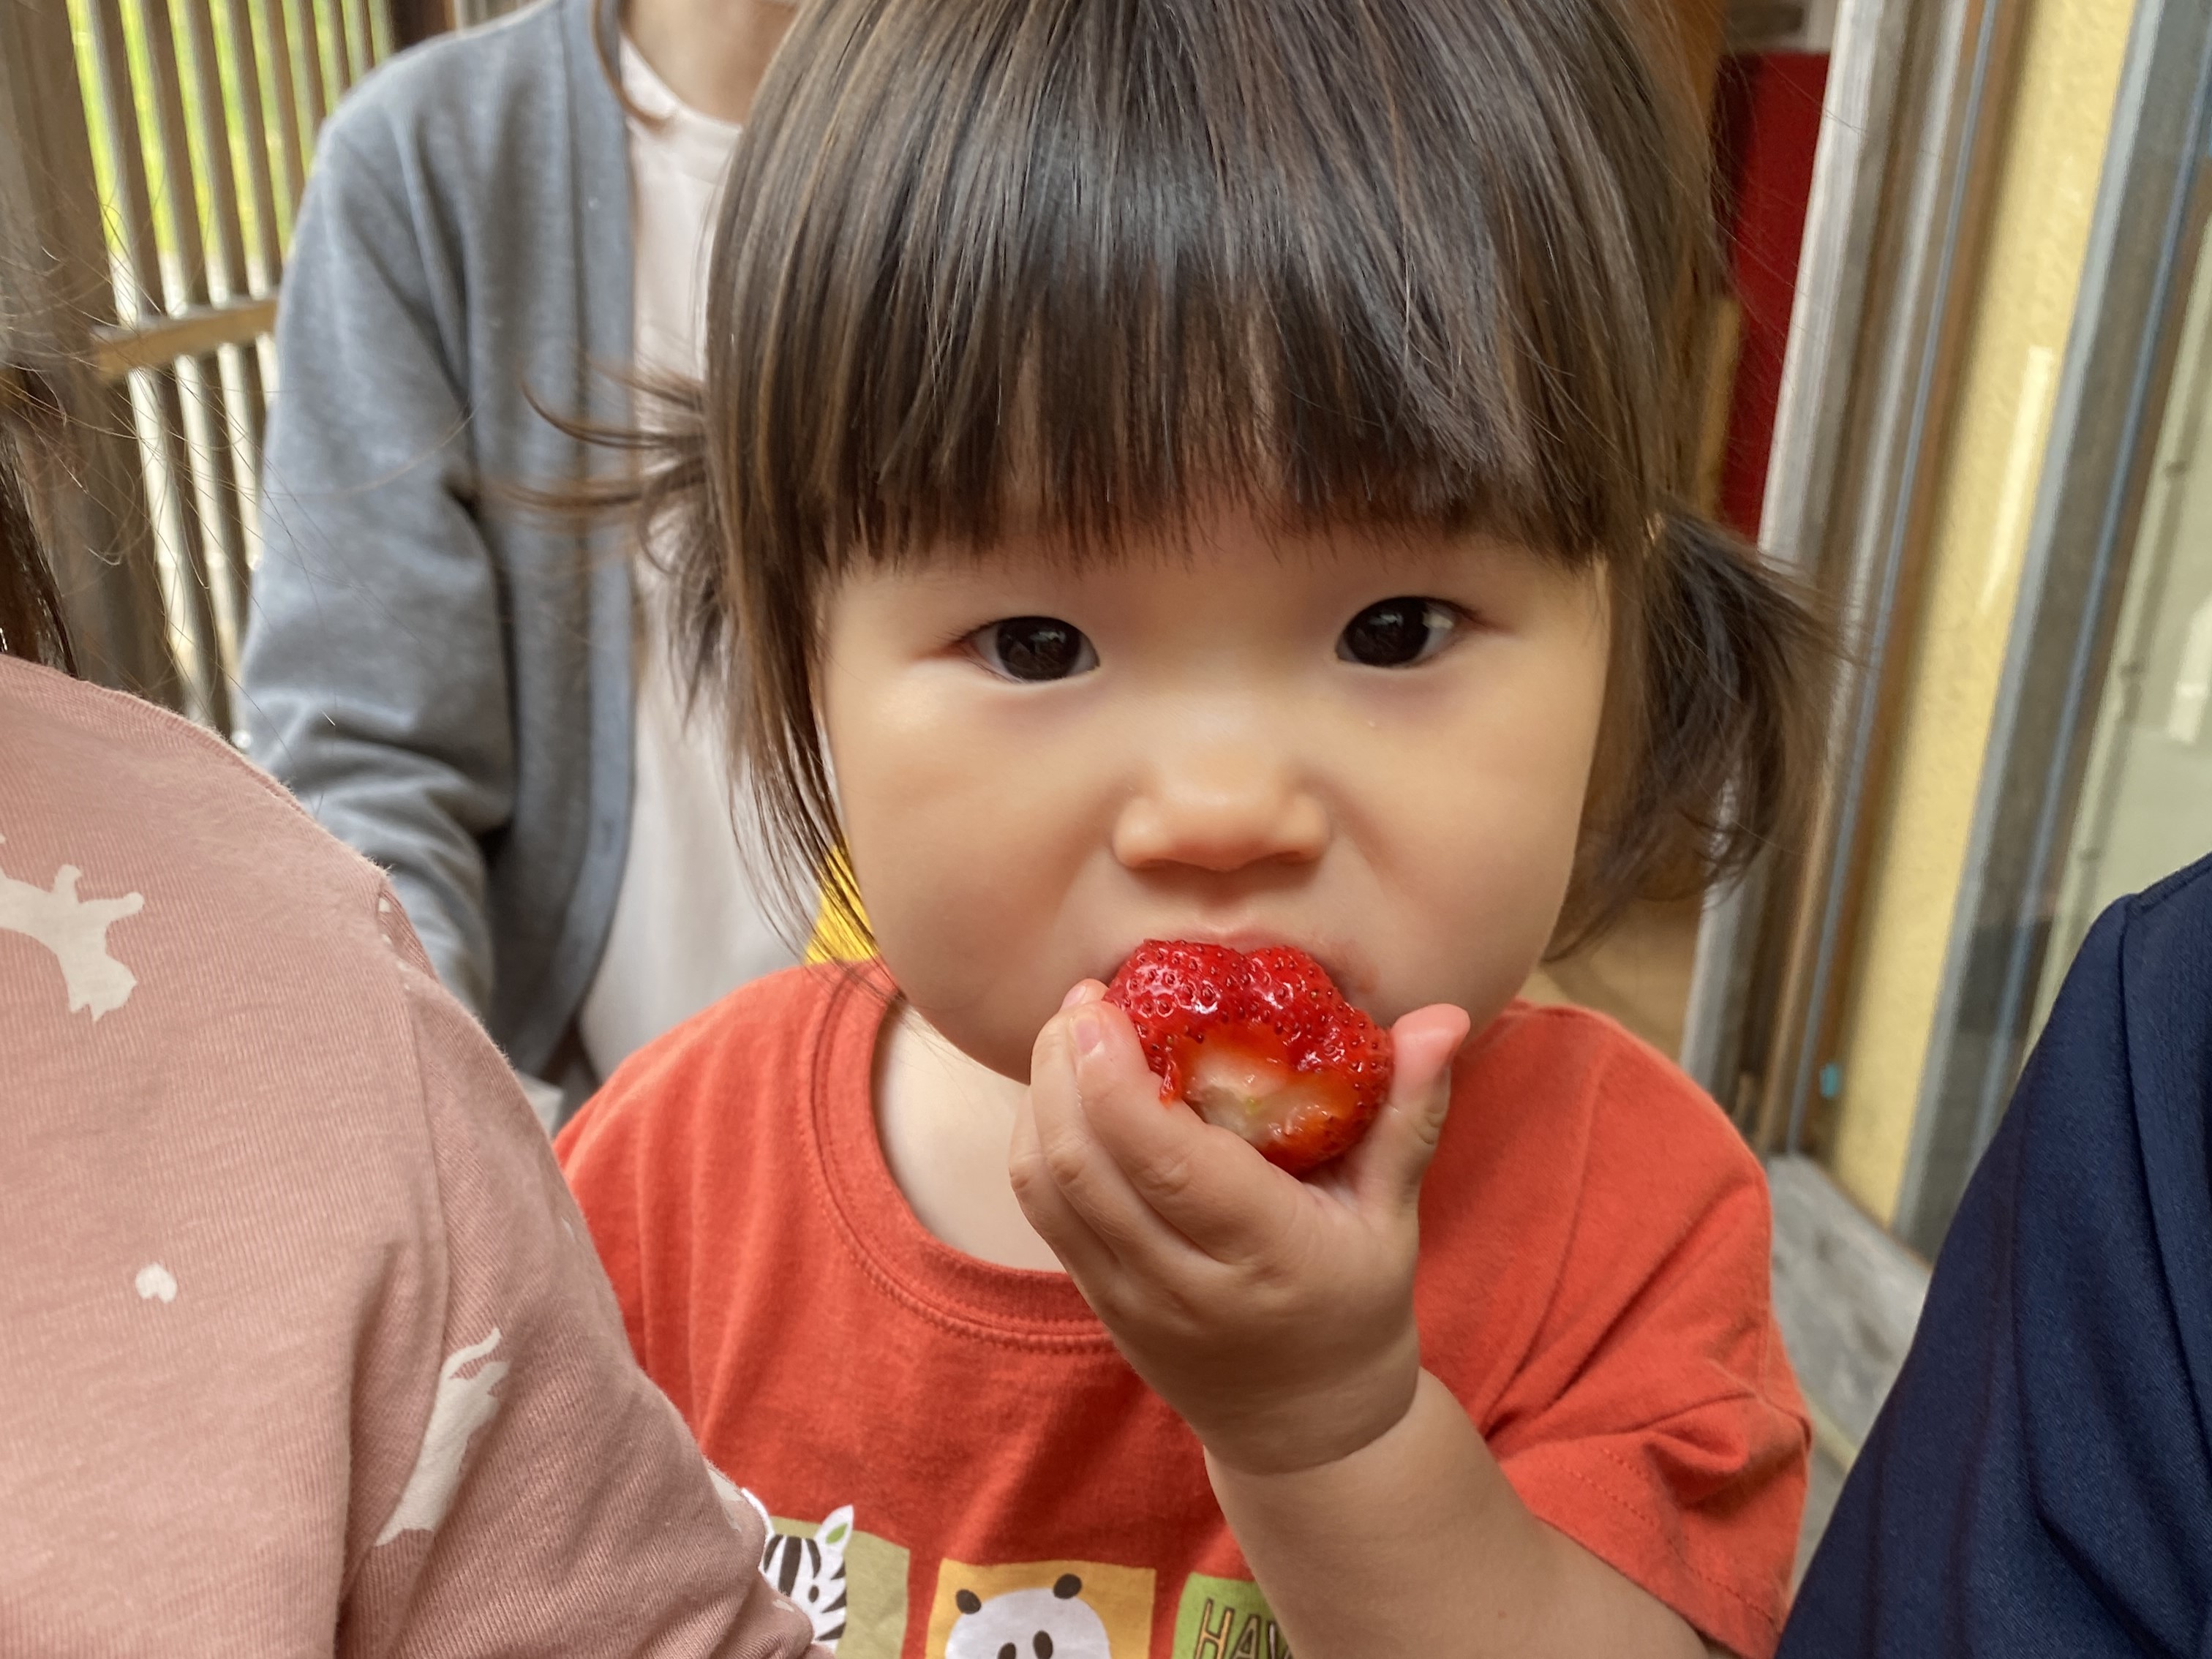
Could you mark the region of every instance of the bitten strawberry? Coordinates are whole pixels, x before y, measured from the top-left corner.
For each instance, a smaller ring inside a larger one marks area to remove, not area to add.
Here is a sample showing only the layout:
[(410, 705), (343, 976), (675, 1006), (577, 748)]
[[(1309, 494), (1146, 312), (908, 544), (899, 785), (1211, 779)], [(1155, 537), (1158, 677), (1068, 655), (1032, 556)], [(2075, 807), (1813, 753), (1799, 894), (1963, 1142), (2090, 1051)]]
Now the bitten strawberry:
[(1348, 1151), (1382, 1107), (1393, 1072), (1390, 1036), (1364, 1013), (1348, 1003), (1317, 962), (1293, 946), (1271, 946), (1247, 954), (1218, 945), (1152, 940), (1141, 945), (1119, 969), (1105, 999), (1129, 1014), (1164, 1100), (1182, 1099), (1207, 1121), (1241, 1134), (1271, 1161), (1293, 1174), (1303, 1174)]

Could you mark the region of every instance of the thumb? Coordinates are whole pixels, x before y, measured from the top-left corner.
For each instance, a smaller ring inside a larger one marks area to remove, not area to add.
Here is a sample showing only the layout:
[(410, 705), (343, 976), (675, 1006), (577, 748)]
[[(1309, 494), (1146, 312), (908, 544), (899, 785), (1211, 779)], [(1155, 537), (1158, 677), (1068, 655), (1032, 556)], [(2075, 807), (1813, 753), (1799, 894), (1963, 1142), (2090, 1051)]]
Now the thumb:
[(1347, 1160), (1346, 1175), (1362, 1207), (1376, 1212), (1413, 1208), (1427, 1168), (1434, 1156), (1450, 1103), (1453, 1061), (1472, 1028), (1468, 1014), (1455, 1005), (1432, 1005), (1404, 1015), (1392, 1028), (1394, 1061), (1391, 1087), (1382, 1113)]

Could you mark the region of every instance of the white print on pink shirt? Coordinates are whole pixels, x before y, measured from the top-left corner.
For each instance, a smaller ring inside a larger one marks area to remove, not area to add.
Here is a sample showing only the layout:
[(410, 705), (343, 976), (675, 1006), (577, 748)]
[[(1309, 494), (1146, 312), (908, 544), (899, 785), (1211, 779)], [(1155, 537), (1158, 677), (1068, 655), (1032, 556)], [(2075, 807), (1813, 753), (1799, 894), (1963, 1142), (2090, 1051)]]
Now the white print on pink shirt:
[(112, 899), (80, 900), (76, 890), (82, 873), (76, 866), (64, 865), (57, 871), (50, 890), (0, 872), (0, 930), (22, 934), (44, 945), (54, 955), (63, 973), (70, 1013), (88, 1008), (94, 1021), (125, 1004), (137, 981), (131, 971), (107, 952), (106, 933), (114, 922), (139, 913), (145, 900), (135, 890)]
[(179, 1287), (173, 1275), (160, 1262), (152, 1262), (141, 1268), (133, 1279), (134, 1289), (142, 1300), (149, 1301), (157, 1299), (166, 1304), (174, 1303)]
[(459, 1375), (466, 1366), (484, 1359), (498, 1347), (501, 1333), (495, 1328), (486, 1340), (453, 1352), (445, 1362), (417, 1462), (394, 1511), (374, 1541), (380, 1547), (409, 1530), (434, 1531), (445, 1517), (459, 1484), (466, 1448), (474, 1432), (496, 1415), (500, 1404), (491, 1392), (511, 1370), (506, 1361), (489, 1361), (465, 1379)]

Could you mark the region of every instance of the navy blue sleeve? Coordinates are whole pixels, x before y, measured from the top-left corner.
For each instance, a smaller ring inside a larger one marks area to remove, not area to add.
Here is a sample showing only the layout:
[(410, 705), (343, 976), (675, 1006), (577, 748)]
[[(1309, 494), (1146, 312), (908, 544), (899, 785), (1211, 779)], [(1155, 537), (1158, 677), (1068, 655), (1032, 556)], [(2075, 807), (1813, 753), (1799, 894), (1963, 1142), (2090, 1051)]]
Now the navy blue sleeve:
[(2107, 911), (2083, 945), (1997, 1134), (1969, 1187), (1936, 1265), (1919, 1331), (1898, 1382), (1846, 1484), (1783, 1638), (1781, 1659), (1932, 1655), (2080, 1659), (2105, 1655), (2212, 1655), (2212, 1176), (2205, 1123), (2212, 1098), (2212, 860)]

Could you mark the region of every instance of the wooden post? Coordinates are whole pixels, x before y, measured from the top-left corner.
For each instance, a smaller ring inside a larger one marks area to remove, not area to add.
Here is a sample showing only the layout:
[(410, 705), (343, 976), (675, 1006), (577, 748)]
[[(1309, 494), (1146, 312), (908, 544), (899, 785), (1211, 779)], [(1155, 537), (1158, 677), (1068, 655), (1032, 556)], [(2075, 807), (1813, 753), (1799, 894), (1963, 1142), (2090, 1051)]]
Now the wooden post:
[(453, 27), (448, 0), (391, 0), (391, 15), (395, 46), (402, 50)]
[(127, 387), (101, 381), (91, 367), (91, 329), (118, 318), (67, 8), (47, 0), (0, 0), (0, 361), (40, 374), (56, 390), (68, 419), (73, 451), (63, 465), (40, 468), (33, 483), (81, 662), (89, 676), (176, 707), (183, 686), (168, 645), (154, 538)]

